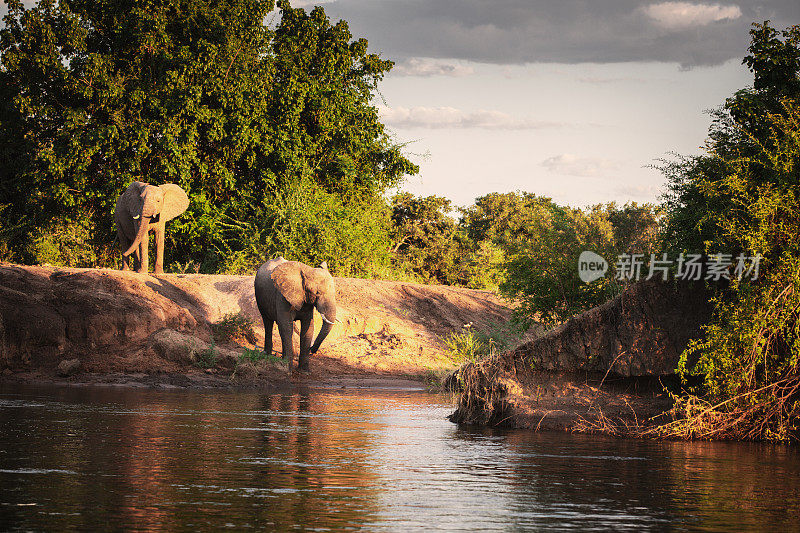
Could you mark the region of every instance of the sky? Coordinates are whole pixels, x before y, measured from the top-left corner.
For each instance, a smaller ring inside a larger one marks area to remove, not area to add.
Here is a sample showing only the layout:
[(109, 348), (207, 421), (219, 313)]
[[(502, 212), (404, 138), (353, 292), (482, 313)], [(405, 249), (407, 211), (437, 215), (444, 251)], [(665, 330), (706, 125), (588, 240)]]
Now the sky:
[(706, 111), (719, 106), (736, 91), (752, 84), (752, 75), (741, 62), (747, 51), (751, 22), (769, 20), (779, 30), (800, 22), (800, 2), (793, 0), (750, 2), (659, 2), (632, 0), (339, 0), (321, 2), (294, 0), (291, 5), (308, 9), (320, 3), (332, 20), (346, 19), (354, 38), (367, 38), (370, 51), (397, 63), (381, 83), (376, 105), (395, 141), (405, 144), (405, 154), (420, 167), (419, 175), (408, 178), (400, 188), (415, 194), (445, 196), (456, 206), (469, 206), (477, 197), (492, 192), (525, 191), (551, 197), (555, 202), (580, 208), (602, 202), (657, 202), (666, 180), (654, 166), (675, 154), (700, 154), (711, 121)]
[(656, 167), (662, 159), (700, 153), (711, 121), (707, 111), (719, 107), (728, 96), (752, 83), (752, 75), (741, 62), (747, 51), (751, 22), (768, 20), (779, 30), (800, 22), (800, 1), (776, 0), (726, 2), (611, 0), (291, 0), (291, 5), (309, 10), (320, 4), (333, 21), (346, 20), (354, 38), (367, 38), (370, 51), (396, 63), (381, 83), (375, 103), (395, 142), (402, 143), (407, 156), (420, 167), (419, 175), (408, 177), (399, 189), (425, 196), (436, 195), (449, 198), (455, 206), (470, 206), (477, 197), (492, 192), (524, 191), (551, 197), (555, 202), (581, 208), (603, 202), (657, 202), (666, 182)]

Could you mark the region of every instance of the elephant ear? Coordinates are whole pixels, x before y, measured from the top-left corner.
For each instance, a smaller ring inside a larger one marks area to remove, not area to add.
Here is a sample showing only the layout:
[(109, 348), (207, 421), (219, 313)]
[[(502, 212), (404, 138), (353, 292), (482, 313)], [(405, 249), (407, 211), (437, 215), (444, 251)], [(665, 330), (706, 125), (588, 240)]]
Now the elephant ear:
[(271, 276), (281, 294), (289, 303), (295, 311), (299, 311), (305, 302), (305, 292), (303, 274), (301, 269), (296, 262), (287, 262), (281, 264), (273, 270)]
[(167, 221), (171, 220), (182, 214), (189, 207), (189, 199), (187, 194), (180, 186), (173, 184), (165, 184), (158, 187), (164, 192), (164, 201), (160, 216), (160, 220)]

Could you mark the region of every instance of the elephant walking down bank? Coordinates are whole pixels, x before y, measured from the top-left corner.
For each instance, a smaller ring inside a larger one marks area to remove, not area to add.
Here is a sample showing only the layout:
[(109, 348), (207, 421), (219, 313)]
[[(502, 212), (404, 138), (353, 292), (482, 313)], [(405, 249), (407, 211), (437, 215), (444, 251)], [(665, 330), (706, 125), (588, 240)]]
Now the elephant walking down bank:
[(189, 202), (188, 194), (179, 186), (174, 184), (155, 186), (134, 180), (116, 201), (115, 215), (118, 237), (123, 250), (123, 263), (122, 270), (128, 270), (128, 256), (134, 253), (134, 269), (140, 273), (148, 273), (148, 248), (149, 244), (148, 231), (153, 230), (155, 234), (156, 250), (154, 274), (163, 274), (163, 266), (165, 223), (181, 214), (188, 208)]
[[(300, 349), (298, 361), (298, 368), (303, 371), (309, 371), (309, 355), (317, 352), (320, 346), (333, 327), (336, 317), (336, 293), (333, 279), (324, 262), (318, 269), (296, 261), (287, 261), (280, 256), (263, 264), (256, 273), (254, 284), (256, 302), (264, 323), (265, 339), (264, 351), (268, 354), (272, 354), (272, 336), (273, 326), (277, 321), (282, 347), (282, 356), (290, 372), (294, 353), (292, 340), (295, 321), (300, 321)], [(323, 320), (322, 328), (312, 346), (313, 330), (313, 311), (316, 307)]]

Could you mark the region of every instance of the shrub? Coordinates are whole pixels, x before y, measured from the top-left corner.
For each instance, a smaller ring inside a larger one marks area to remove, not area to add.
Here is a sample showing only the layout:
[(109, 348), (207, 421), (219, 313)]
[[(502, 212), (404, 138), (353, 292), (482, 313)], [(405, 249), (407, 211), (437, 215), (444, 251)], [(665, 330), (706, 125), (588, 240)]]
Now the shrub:
[(215, 345), (213, 342), (210, 346), (197, 354), (196, 358), (194, 363), (197, 367), (205, 369), (212, 368), (216, 366), (218, 358)]
[(218, 322), (211, 325), (212, 335), (215, 342), (222, 343), (228, 343), (242, 338), (254, 345), (257, 341), (253, 330), (254, 324), (253, 320), (249, 317), (240, 312), (235, 313), (228, 313)]
[(268, 354), (258, 349), (252, 349), (246, 348), (240, 355), (238, 361), (240, 363), (246, 362), (257, 363), (261, 361), (267, 361), (274, 364), (283, 364), (283, 359), (272, 354)]

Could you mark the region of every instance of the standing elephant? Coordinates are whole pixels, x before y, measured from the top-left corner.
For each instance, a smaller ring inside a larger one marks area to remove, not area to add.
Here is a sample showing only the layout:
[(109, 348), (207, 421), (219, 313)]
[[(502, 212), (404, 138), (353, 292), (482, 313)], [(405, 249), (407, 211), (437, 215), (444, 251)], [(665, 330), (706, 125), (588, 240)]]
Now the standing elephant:
[[(282, 347), (283, 358), (290, 372), (294, 353), (292, 339), (295, 321), (300, 321), (300, 351), (298, 361), (298, 368), (303, 371), (309, 371), (309, 355), (317, 352), (320, 346), (333, 327), (336, 316), (336, 293), (333, 278), (329, 272), (326, 263), (322, 263), (318, 269), (296, 261), (287, 261), (280, 256), (263, 264), (256, 273), (254, 284), (256, 302), (263, 319), (265, 332), (264, 352), (268, 354), (272, 354), (272, 337), (273, 325), (277, 321)], [(312, 347), (313, 329), (313, 311), (316, 307), (324, 323)]]
[(189, 198), (182, 188), (174, 184), (156, 186), (134, 181), (117, 200), (115, 212), (115, 219), (119, 241), (123, 249), (123, 263), (122, 270), (128, 270), (128, 256), (134, 252), (134, 269), (140, 273), (148, 273), (148, 251), (149, 241), (148, 232), (154, 229), (156, 244), (156, 256), (154, 270), (154, 274), (163, 274), (163, 263), (165, 223), (183, 213), (189, 205)]

